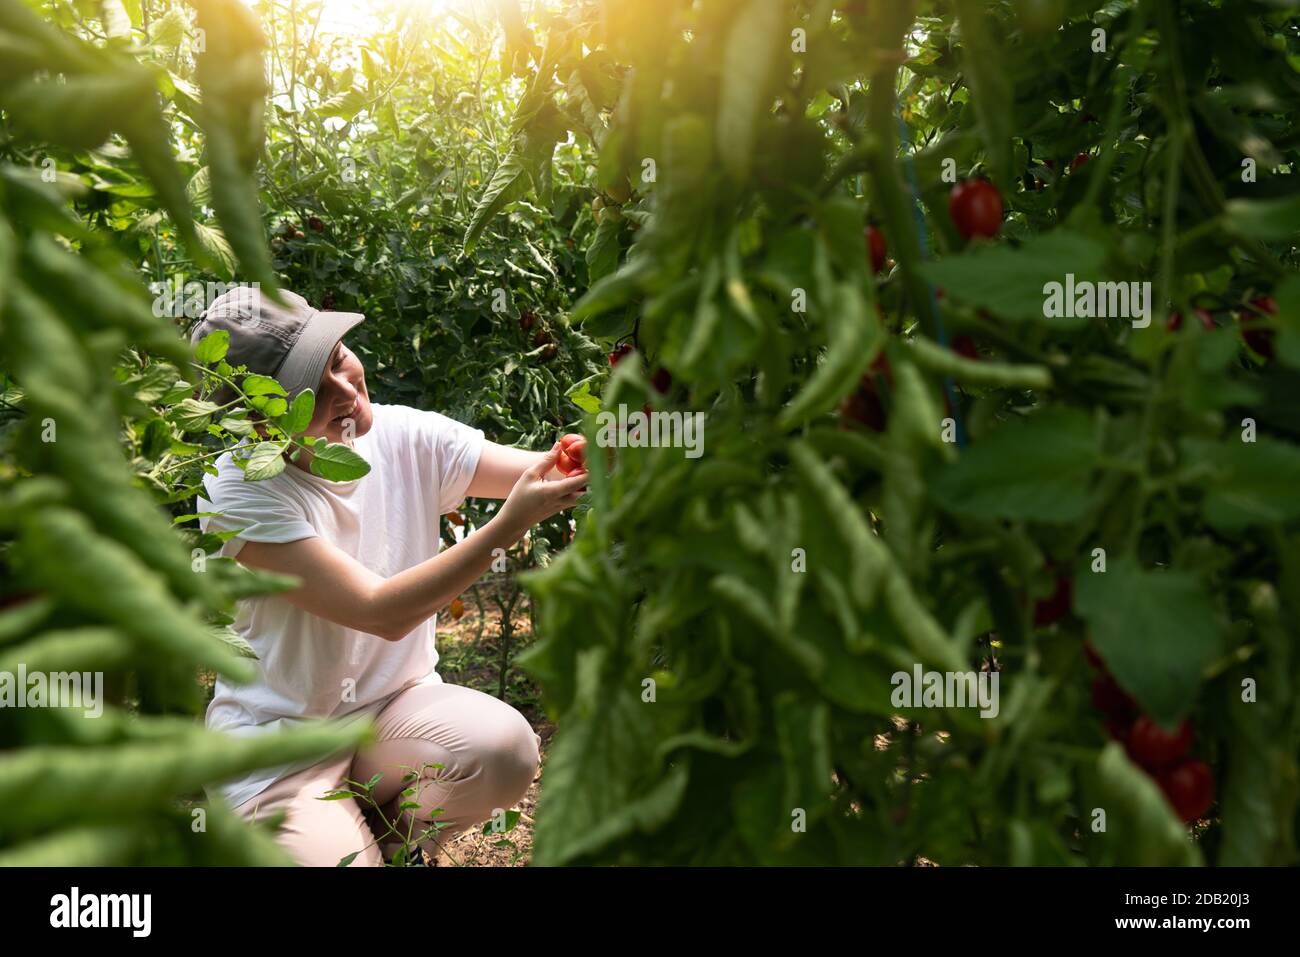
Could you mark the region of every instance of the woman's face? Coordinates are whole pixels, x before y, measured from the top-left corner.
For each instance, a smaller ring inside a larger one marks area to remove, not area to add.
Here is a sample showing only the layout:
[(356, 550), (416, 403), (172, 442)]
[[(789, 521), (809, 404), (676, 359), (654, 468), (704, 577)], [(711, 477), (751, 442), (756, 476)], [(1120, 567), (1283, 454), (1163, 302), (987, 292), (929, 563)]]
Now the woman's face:
[(315, 394), (315, 404), (313, 418), (307, 430), (308, 434), (327, 438), (330, 442), (346, 442), (369, 431), (373, 421), (362, 363), (341, 341), (336, 347)]

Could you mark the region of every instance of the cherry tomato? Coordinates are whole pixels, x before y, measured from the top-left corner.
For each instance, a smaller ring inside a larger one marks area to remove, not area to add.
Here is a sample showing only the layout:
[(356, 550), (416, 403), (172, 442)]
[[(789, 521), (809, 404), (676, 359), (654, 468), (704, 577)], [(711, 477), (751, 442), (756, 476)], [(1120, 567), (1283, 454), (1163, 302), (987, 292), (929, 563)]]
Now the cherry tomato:
[(519, 322), (520, 328), (525, 332), (531, 331), (537, 319), (536, 313), (529, 310), (525, 310), (520, 313)]
[(543, 328), (539, 328), (534, 334), (532, 338), (532, 343), (535, 347), (552, 344), (553, 338), (549, 332)]
[(847, 428), (852, 423), (859, 423), (876, 432), (884, 432), (886, 423), (886, 414), (873, 377), (869, 372), (863, 378), (858, 388), (843, 400), (839, 414), (841, 428)]
[(1156, 780), (1175, 811), (1185, 823), (1190, 823), (1202, 817), (1214, 802), (1215, 786), (1213, 775), (1208, 765), (1198, 760), (1188, 760), (1159, 773)]
[(951, 339), (951, 347), (953, 351), (966, 358), (973, 360), (977, 360), (980, 358), (976, 344), (973, 338), (966, 334), (959, 334)]
[(325, 228), (325, 222), (318, 217), (312, 216), (308, 218), (308, 224), (309, 228), (316, 232), (322, 232)]
[(1059, 620), (1069, 612), (1072, 602), (1072, 580), (1066, 576), (1058, 576), (1054, 592), (1048, 597), (1036, 602), (1034, 614), (1034, 623), (1037, 628), (1049, 625)]
[(449, 612), (453, 620), (458, 620), (465, 614), (465, 606), (463, 600), (459, 598), (454, 598), (449, 605)]
[[(1274, 353), (1273, 339), (1275, 334), (1274, 330), (1263, 325), (1260, 317), (1251, 313), (1237, 315), (1237, 321), (1242, 327), (1242, 335), (1248, 346), (1264, 358), (1272, 359)], [(1268, 315), (1275, 315), (1277, 311), (1276, 300), (1270, 296), (1256, 298), (1249, 304), (1256, 309)]]
[(673, 382), (671, 374), (665, 369), (659, 367), (653, 373), (651, 379), (651, 383), (656, 390), (660, 393), (666, 393), (671, 389)]
[(608, 355), (609, 366), (612, 368), (633, 351), (633, 346), (629, 343), (623, 343), (615, 347)]
[(867, 226), (866, 237), (873, 273), (878, 274), (885, 268), (887, 257), (887, 245), (885, 235), (875, 224)]
[(950, 216), (959, 233), (968, 240), (976, 236), (993, 237), (999, 232), (1003, 219), (1003, 202), (997, 187), (986, 180), (965, 180), (956, 184), (950, 194), (949, 205)]
[(1077, 170), (1082, 166), (1089, 162), (1092, 156), (1085, 152), (1081, 152), (1075, 156), (1070, 165), (1070, 169), (1072, 172)]
[[(1203, 328), (1207, 330), (1214, 330), (1216, 327), (1212, 314), (1207, 310), (1203, 308), (1196, 308), (1194, 312)], [(1178, 331), (1181, 327), (1184, 318), (1180, 312), (1174, 312), (1169, 317), (1167, 321), (1167, 329), (1171, 331)]]
[(549, 361), (555, 357), (558, 352), (558, 347), (553, 343), (549, 343), (540, 354), (541, 361)]
[(1127, 751), (1136, 763), (1147, 769), (1163, 768), (1174, 764), (1186, 756), (1192, 745), (1193, 735), (1190, 723), (1184, 719), (1173, 733), (1166, 730), (1148, 716), (1142, 715), (1135, 722), (1129, 732), (1127, 743)]

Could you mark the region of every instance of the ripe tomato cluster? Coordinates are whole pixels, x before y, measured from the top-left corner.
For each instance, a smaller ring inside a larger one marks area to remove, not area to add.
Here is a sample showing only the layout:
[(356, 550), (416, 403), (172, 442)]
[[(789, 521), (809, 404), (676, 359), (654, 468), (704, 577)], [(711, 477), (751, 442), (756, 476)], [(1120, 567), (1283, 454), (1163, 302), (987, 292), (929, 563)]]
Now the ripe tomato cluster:
[(1152, 776), (1181, 820), (1188, 823), (1198, 820), (1209, 810), (1215, 799), (1215, 783), (1211, 769), (1205, 762), (1188, 756), (1195, 737), (1190, 722), (1183, 720), (1175, 731), (1166, 730), (1149, 716), (1140, 713), (1136, 702), (1117, 682), (1091, 643), (1084, 643), (1089, 662), (1098, 670), (1091, 689), (1093, 705), (1106, 716), (1105, 726), (1111, 737), (1123, 742), (1130, 759)]
[(560, 438), (561, 447), (556, 464), (556, 469), (566, 477), (575, 472), (586, 471), (585, 458), (586, 440), (582, 435), (568, 434)]
[[(1275, 298), (1271, 296), (1262, 296), (1251, 299), (1243, 310), (1233, 310), (1233, 318), (1240, 329), (1242, 338), (1252, 351), (1265, 360), (1273, 359), (1275, 353), (1274, 340), (1276, 331), (1269, 323), (1269, 317), (1277, 315), (1278, 307)], [(1210, 331), (1217, 327), (1213, 314), (1209, 310), (1198, 307), (1192, 310), (1203, 329)], [(1175, 311), (1167, 318), (1166, 327), (1170, 332), (1177, 332), (1182, 328), (1184, 320), (1182, 313)]]

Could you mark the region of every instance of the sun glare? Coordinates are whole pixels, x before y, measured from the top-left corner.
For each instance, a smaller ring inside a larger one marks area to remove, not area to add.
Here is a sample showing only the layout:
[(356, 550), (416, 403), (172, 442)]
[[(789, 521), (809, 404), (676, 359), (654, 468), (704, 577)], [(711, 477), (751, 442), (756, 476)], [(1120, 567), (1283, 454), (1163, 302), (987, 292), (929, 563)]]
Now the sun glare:
[(382, 26), (384, 17), (390, 13), (403, 10), (411, 14), (428, 16), (444, 13), (455, 7), (468, 5), (466, 0), (322, 0), (323, 9), (320, 25), (321, 33), (340, 35), (362, 33)]

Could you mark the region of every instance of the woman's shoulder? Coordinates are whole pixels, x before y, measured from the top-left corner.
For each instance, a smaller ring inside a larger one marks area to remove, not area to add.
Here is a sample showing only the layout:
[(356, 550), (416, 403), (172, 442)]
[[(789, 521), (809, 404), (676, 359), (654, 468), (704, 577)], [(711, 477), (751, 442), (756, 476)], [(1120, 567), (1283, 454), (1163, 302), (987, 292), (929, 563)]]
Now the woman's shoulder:
[(248, 480), (244, 469), (235, 462), (233, 452), (241, 446), (236, 446), (222, 453), (214, 462), (215, 474), (209, 473), (203, 477), (203, 485), (209, 494), (204, 496), (210, 501), (219, 502), (223, 500), (236, 501), (263, 500), (273, 499), (282, 501), (290, 497), (289, 491), (290, 481), (283, 473), (266, 479)]

